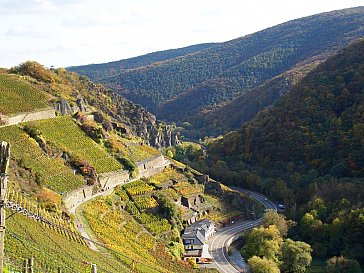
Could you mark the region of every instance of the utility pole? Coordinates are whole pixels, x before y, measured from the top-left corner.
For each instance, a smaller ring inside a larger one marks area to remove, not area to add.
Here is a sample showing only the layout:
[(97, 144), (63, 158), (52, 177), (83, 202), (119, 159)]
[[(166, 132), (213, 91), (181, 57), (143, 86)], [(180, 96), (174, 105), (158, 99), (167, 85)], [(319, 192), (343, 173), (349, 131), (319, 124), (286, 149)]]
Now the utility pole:
[(5, 226), (5, 204), (7, 193), (7, 178), (8, 180), (7, 172), (9, 164), (10, 158), (10, 144), (6, 142), (2, 141), (1, 143), (0, 150), (0, 273), (3, 273), (4, 253)]

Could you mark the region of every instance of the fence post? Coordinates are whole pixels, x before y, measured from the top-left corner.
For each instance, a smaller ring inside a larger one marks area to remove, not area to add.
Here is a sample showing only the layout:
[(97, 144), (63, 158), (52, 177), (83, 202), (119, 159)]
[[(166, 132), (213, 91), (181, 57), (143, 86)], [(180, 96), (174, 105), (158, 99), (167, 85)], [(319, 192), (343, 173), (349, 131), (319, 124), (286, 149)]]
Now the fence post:
[(91, 264), (91, 273), (97, 273), (97, 265), (95, 264)]
[(23, 265), (23, 273), (28, 273), (28, 261), (26, 260), (24, 260)]
[(5, 228), (5, 205), (7, 193), (7, 182), (8, 178), (7, 173), (8, 168), (10, 159), (10, 144), (4, 141), (1, 142), (0, 151), (0, 273), (4, 272), (3, 271), (4, 255), (4, 250)]
[(34, 271), (34, 258), (29, 258), (28, 261), (28, 267), (29, 265), (28, 271), (29, 273), (33, 273)]

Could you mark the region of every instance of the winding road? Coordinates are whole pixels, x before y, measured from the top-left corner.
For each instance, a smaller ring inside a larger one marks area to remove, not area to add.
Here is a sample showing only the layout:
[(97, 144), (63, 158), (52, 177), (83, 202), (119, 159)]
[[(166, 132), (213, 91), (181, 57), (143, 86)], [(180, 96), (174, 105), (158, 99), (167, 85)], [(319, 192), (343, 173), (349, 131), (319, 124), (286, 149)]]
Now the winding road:
[[(214, 260), (212, 266), (218, 270), (223, 273), (234, 273), (245, 272), (246, 268), (240, 262), (239, 264), (232, 262), (227, 253), (227, 250), (231, 243), (239, 237), (241, 233), (252, 228), (260, 225), (262, 220), (261, 218), (256, 220), (250, 221), (247, 220), (243, 221), (239, 221), (227, 227), (222, 228), (216, 232), (214, 236), (209, 240), (209, 251)], [(277, 209), (274, 203), (266, 198), (265, 196), (251, 191), (245, 190), (238, 188), (233, 189), (249, 194), (253, 198), (259, 202), (267, 209), (271, 209), (277, 211)]]

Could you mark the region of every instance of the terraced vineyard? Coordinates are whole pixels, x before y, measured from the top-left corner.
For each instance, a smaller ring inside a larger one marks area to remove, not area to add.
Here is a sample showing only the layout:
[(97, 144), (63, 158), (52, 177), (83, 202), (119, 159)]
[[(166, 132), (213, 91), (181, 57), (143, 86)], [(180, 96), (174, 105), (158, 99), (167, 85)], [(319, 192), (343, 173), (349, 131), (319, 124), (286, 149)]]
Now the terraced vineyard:
[(75, 156), (86, 160), (95, 168), (98, 173), (104, 173), (122, 169), (122, 165), (113, 157), (107, 153), (104, 149), (85, 134), (72, 119), (72, 118), (68, 116), (60, 117), (50, 120), (41, 120), (34, 123), (37, 129), (39, 129), (45, 138), (53, 143), (57, 146)]
[(173, 180), (176, 181), (187, 181), (187, 178), (181, 173), (176, 170), (176, 169), (170, 167), (168, 168), (159, 174), (153, 176), (149, 178), (149, 180), (151, 183), (158, 184)]
[(184, 196), (203, 192), (203, 186), (201, 185), (193, 185), (187, 182), (180, 182), (174, 185), (173, 186), (173, 187), (179, 194), (184, 195)]
[[(115, 209), (110, 205), (106, 203), (104, 199), (99, 199), (84, 207), (83, 213), (92, 229), (95, 233), (99, 240), (109, 247), (130, 257), (133, 257), (134, 261), (137, 261), (135, 271), (140, 272), (145, 272), (149, 273), (154, 272), (171, 272), (159, 265), (158, 260), (152, 254), (156, 243), (155, 239), (144, 230), (132, 217), (121, 210)], [(131, 267), (133, 263), (132, 259), (125, 258), (122, 262)]]
[(156, 201), (154, 197), (150, 196), (135, 196), (134, 195), (133, 200), (136, 206), (139, 210), (143, 210), (157, 207), (158, 206), (158, 202)]
[(6, 74), (0, 74), (0, 113), (7, 115), (12, 114), (23, 112), (29, 112), (38, 109), (48, 108), (47, 100), (50, 98), (46, 93), (16, 78), (15, 76)]
[(15, 125), (0, 128), (0, 139), (11, 143), (11, 148), (12, 158), (19, 162), (20, 165), (29, 170), (40, 182), (45, 184), (45, 186), (59, 193), (71, 191), (85, 184), (82, 176), (78, 175), (75, 175), (69, 167), (65, 166), (63, 160), (58, 158), (50, 158), (44, 154), (34, 139), (30, 138), (24, 131)]
[(125, 266), (120, 259), (121, 258), (111, 255), (104, 255), (99, 252), (91, 250), (88, 246), (82, 245), (72, 240), (67, 240), (64, 236), (49, 228), (22, 215), (16, 214), (7, 220), (7, 231), (5, 237), (5, 245), (6, 263), (16, 264), (20, 263), (18, 272), (22, 272), (22, 262), (29, 257), (34, 257), (35, 265), (35, 272), (58, 272), (58, 267), (63, 268), (62, 272), (85, 272), (85, 269), (90, 268), (90, 263), (96, 263), (100, 272), (132, 272), (132, 270)]
[(128, 147), (129, 152), (129, 156), (134, 162), (138, 162), (156, 156), (160, 154), (160, 152), (154, 148), (151, 147), (146, 145), (133, 145)]
[(151, 192), (154, 188), (154, 187), (149, 185), (145, 182), (141, 180), (139, 180), (126, 184), (123, 186), (127, 193), (132, 196), (143, 194)]

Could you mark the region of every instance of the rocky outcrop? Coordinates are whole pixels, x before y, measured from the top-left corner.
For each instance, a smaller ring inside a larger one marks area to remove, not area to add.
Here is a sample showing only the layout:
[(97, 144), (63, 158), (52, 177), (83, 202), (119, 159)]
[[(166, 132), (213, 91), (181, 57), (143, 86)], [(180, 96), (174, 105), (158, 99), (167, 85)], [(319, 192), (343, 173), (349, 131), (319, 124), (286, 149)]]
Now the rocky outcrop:
[(150, 135), (150, 144), (157, 148), (175, 146), (179, 143), (178, 134), (176, 131), (174, 126), (165, 124), (160, 124), (158, 130), (152, 130), (151, 134)]
[(85, 102), (82, 96), (80, 95), (78, 95), (76, 99), (76, 103), (78, 108), (80, 112), (87, 112), (90, 110), (87, 107)]
[(67, 101), (68, 100), (63, 99), (57, 103), (55, 107), (55, 110), (60, 113), (60, 115), (64, 116), (65, 115), (72, 115), (74, 114), (74, 110)]
[(142, 138), (148, 144), (157, 148), (173, 146), (179, 143), (178, 136), (175, 129), (175, 126), (170, 125), (157, 121), (156, 117), (140, 105), (131, 102), (127, 100), (122, 96), (116, 93), (110, 92), (106, 93), (111, 97), (112, 104), (109, 105), (102, 101), (94, 102), (96, 107), (100, 109), (106, 114), (112, 118), (112, 123), (114, 128), (118, 128), (119, 131), (126, 134), (133, 134)]

